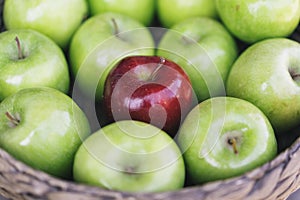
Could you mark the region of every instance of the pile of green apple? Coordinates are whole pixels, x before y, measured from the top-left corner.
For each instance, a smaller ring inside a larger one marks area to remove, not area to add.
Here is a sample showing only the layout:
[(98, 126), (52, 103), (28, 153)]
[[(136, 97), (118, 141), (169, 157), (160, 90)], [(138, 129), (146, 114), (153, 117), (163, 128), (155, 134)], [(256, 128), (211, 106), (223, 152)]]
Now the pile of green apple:
[(4, 31), (0, 33), (0, 146), (16, 158), (32, 167), (57, 177), (113, 190), (137, 192), (157, 192), (177, 190), (184, 187), (234, 177), (256, 168), (273, 159), (278, 153), (278, 139), (300, 125), (300, 43), (289, 36), (296, 30), (300, 20), (300, 0), (279, 0), (275, 1), (253, 0), (90, 0), (4, 0), (3, 11)]

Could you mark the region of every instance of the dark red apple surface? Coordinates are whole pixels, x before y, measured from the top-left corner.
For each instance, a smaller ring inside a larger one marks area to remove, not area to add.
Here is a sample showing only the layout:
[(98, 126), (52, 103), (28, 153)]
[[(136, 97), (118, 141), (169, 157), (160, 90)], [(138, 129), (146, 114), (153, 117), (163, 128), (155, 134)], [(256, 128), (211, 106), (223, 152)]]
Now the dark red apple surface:
[(180, 66), (173, 62), (162, 57), (154, 56), (132, 56), (123, 59), (113, 68), (109, 74), (105, 83), (104, 96), (104, 108), (109, 122), (131, 119), (150, 123), (162, 129), (172, 136), (175, 136), (182, 121), (186, 115), (197, 102), (189, 79), (187, 75)]

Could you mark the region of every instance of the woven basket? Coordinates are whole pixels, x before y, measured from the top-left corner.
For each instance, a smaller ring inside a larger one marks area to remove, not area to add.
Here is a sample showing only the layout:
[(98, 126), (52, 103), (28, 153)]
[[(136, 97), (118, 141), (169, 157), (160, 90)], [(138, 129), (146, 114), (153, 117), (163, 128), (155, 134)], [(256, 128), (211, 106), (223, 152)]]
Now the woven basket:
[[(288, 137), (278, 138), (280, 154), (273, 160), (258, 168), (238, 177), (221, 181), (213, 182), (199, 186), (190, 186), (174, 192), (154, 193), (126, 193), (101, 189), (97, 187), (93, 187), (55, 178), (43, 172), (34, 169), (16, 160), (5, 151), (0, 148), (0, 195), (10, 199), (24, 200), (39, 199), (88, 200), (147, 200), (229, 200), (264, 200), (285, 199), (300, 187), (300, 128), (298, 128)], [(300, 41), (300, 29), (299, 27), (291, 37), (296, 40)], [(2, 8), (3, 0), (0, 0), (0, 27), (2, 27)]]

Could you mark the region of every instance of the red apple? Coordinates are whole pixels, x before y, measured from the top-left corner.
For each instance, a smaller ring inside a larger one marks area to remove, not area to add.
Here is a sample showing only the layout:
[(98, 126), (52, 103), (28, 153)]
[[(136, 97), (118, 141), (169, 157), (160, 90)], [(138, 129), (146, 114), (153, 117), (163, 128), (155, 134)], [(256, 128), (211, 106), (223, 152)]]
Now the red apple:
[(187, 75), (180, 66), (173, 62), (162, 57), (154, 56), (132, 56), (123, 59), (113, 68), (109, 74), (105, 83), (104, 96), (104, 108), (109, 122), (131, 119), (150, 123), (162, 129), (172, 136), (175, 136), (182, 121), (186, 115), (196, 103), (190, 81)]

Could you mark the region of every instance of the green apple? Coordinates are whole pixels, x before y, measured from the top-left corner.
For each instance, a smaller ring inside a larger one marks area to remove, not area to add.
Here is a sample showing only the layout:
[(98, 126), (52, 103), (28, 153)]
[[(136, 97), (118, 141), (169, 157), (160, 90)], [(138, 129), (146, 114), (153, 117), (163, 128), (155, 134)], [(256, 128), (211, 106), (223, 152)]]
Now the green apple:
[(66, 93), (69, 91), (69, 81), (70, 83), (69, 71), (66, 59), (62, 51), (59, 46), (46, 36), (33, 30), (25, 29), (19, 29), (17, 30), (11, 30), (3, 32), (0, 35), (0, 101), (12, 94), (23, 88), (39, 86), (45, 86), (54, 88)]
[(227, 93), (228, 95), (248, 100), (261, 109), (269, 119), (276, 133), (284, 132), (300, 124), (300, 45), (298, 42), (284, 38), (274, 38), (258, 42), (246, 49), (242, 55), (235, 62), (229, 75), (227, 82)]
[(152, 22), (154, 17), (155, 5), (155, 0), (109, 0), (111, 1), (103, 0), (88, 0), (89, 8), (90, 6), (90, 11), (92, 16), (99, 14), (101, 14), (107, 12), (115, 12), (123, 14), (131, 17), (140, 22), (146, 26), (150, 25)]
[(26, 28), (30, 28), (38, 31), (46, 35), (55, 41), (62, 48), (66, 49), (72, 36), (83, 20), (88, 14), (88, 6), (86, 0), (18, 0), (5, 0), (3, 10), (3, 15), (4, 23), (7, 29)]
[(203, 16), (205, 17), (216, 18), (219, 16), (218, 15), (215, 4), (215, 0), (187, 0), (189, 1), (183, 0), (157, 0), (157, 8), (158, 18), (160, 22), (164, 27), (169, 28), (176, 24), (177, 24), (186, 19), (193, 17)]
[(71, 42), (69, 53), (71, 68), (75, 81), (74, 87), (80, 89), (88, 96), (96, 97), (96, 99), (102, 99), (103, 95), (104, 83), (111, 68), (119, 61), (123, 58), (130, 55), (154, 55), (154, 41), (151, 32), (143, 25), (134, 19), (122, 14), (108, 12), (91, 17), (77, 30)]
[(119, 121), (106, 126), (94, 133), (86, 139), (77, 152), (75, 157), (74, 166), (74, 177), (75, 181), (92, 185), (111, 190), (138, 192), (156, 192), (177, 190), (183, 187), (185, 176), (185, 168), (182, 156), (180, 150), (174, 140), (162, 130), (144, 122), (129, 120), (125, 121)]
[(166, 33), (162, 38), (158, 46), (157, 55), (162, 56), (177, 63), (184, 69), (191, 79), (192, 85), (199, 102), (208, 98), (225, 94), (225, 83), (229, 71), (238, 54), (237, 47), (234, 39), (225, 28), (223, 25), (216, 20), (204, 17), (194, 17), (183, 21), (175, 25), (169, 30)]
[(64, 178), (71, 178), (74, 158), (76, 152), (82, 142), (90, 133), (89, 124), (85, 115), (79, 107), (74, 102), (71, 98), (55, 89), (43, 87), (35, 87), (21, 90), (2, 101), (0, 105), (0, 147), (5, 150), (13, 156), (23, 162), (37, 169), (42, 170), (52, 175)]
[(285, 37), (290, 35), (296, 28), (299, 22), (300, 16), (300, 0), (279, 0), (273, 1), (251, 0), (216, 0), (216, 6), (220, 17), (223, 22), (226, 26), (236, 37), (245, 42), (249, 43), (253, 43), (264, 39), (278, 37)]
[(202, 102), (191, 111), (182, 125), (176, 140), (181, 148), (186, 166), (188, 177), (194, 184), (199, 184), (207, 182), (235, 177), (264, 164), (274, 158), (277, 153), (277, 143), (274, 132), (270, 123), (262, 111), (249, 102), (241, 99), (230, 97), (215, 97)]

